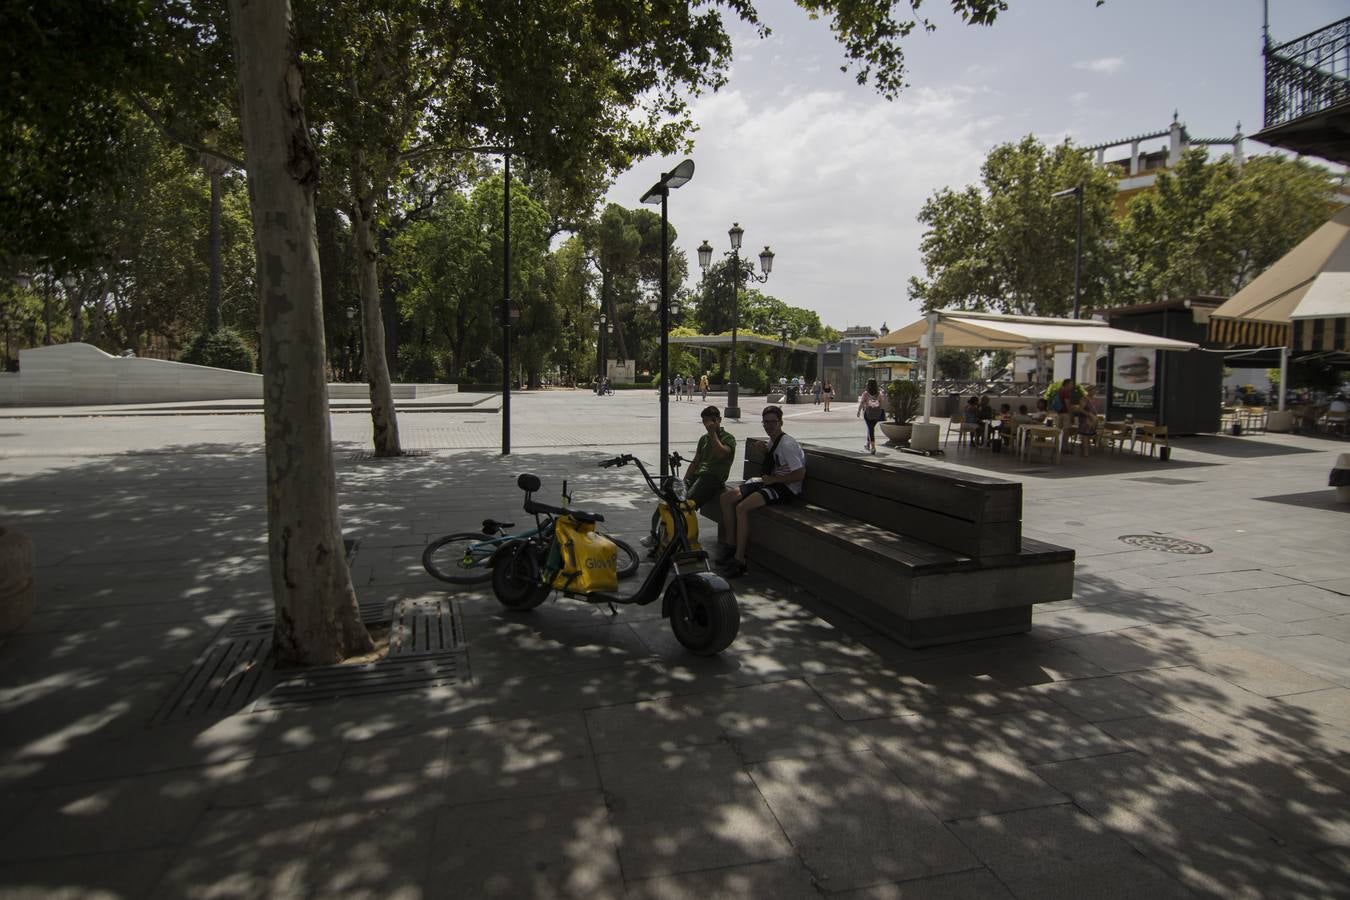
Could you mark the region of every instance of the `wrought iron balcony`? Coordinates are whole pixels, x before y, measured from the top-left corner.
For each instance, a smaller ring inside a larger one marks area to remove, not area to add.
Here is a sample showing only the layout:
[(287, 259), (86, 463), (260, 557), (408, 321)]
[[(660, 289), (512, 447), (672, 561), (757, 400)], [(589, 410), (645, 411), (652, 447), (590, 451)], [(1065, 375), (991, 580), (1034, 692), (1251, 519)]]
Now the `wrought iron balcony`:
[(1294, 40), (1267, 49), (1265, 55), (1265, 127), (1270, 127), (1325, 110), (1350, 100), (1350, 16), (1329, 26)]
[(1350, 113), (1350, 16), (1319, 30), (1279, 45), (1269, 45), (1265, 50), (1265, 104), (1264, 129), (1255, 139), (1302, 153), (1310, 153), (1344, 163), (1350, 154), (1350, 131), (1346, 121)]

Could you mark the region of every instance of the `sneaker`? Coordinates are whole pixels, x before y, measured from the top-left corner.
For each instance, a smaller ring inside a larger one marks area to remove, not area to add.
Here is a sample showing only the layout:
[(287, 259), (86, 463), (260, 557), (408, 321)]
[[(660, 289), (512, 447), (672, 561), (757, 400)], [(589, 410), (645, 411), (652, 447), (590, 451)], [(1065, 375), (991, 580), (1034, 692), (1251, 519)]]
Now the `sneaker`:
[(734, 558), (735, 548), (731, 546), (723, 544), (718, 544), (714, 560), (716, 565), (720, 566), (725, 565)]
[(656, 536), (652, 534), (649, 534), (641, 538), (640, 542), (642, 546), (650, 548), (656, 546)]

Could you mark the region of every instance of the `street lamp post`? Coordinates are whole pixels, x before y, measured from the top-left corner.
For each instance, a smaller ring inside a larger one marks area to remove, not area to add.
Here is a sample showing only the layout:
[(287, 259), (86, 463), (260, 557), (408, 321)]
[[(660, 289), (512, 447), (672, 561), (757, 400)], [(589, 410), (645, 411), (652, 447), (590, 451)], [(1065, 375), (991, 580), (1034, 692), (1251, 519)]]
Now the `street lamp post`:
[(668, 396), (665, 387), (668, 380), (668, 339), (670, 327), (670, 310), (668, 275), (669, 242), (668, 233), (668, 200), (670, 190), (682, 186), (691, 179), (694, 171), (693, 160), (685, 160), (669, 172), (663, 174), (657, 183), (643, 195), (640, 202), (647, 204), (659, 201), (661, 206), (661, 276), (660, 313), (660, 376), (662, 389), (659, 393), (660, 427), (660, 474), (663, 480), (668, 470), (669, 421)]
[[(739, 253), (744, 231), (736, 222), (728, 232), (732, 248), (732, 272), (731, 276), (732, 298), (732, 337), (727, 406), (724, 411), (725, 418), (738, 420), (740, 416), (739, 401), (739, 386), (737, 382), (737, 348), (739, 309), (739, 292), (746, 279), (753, 279), (759, 283), (766, 282), (772, 269), (774, 254), (767, 245), (759, 255), (762, 276), (741, 268)], [(698, 249), (700, 267), (706, 270), (711, 262), (712, 248), (706, 239)]]
[(602, 386), (606, 367), (606, 350), (605, 343), (606, 335), (612, 327), (607, 321), (606, 315), (601, 313), (595, 327), (598, 333), (597, 348), (597, 394)]
[(511, 391), (510, 328), (514, 321), (510, 296), (510, 196), (511, 190), (510, 153), (508, 149), (503, 152), (504, 168), (503, 237), (503, 289), (501, 310), (503, 382), (502, 417), (502, 455), (510, 455), (510, 411)]
[[(1079, 316), (1081, 284), (1081, 265), (1083, 233), (1084, 187), (1082, 182), (1074, 187), (1051, 194), (1053, 199), (1059, 199), (1064, 197), (1073, 196), (1077, 198), (1077, 226), (1074, 275), (1074, 291), (1072, 311), (1072, 317), (1077, 320)], [(1071, 361), (1070, 374), (1076, 384), (1079, 380), (1076, 366), (1077, 348), (1077, 341), (1071, 344)]]

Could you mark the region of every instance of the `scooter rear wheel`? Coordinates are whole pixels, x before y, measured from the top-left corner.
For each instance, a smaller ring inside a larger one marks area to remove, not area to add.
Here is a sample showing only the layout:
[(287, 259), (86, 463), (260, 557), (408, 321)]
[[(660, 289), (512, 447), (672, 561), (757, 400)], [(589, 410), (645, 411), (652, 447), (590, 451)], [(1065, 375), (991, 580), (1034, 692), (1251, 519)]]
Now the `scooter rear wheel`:
[(667, 588), (672, 630), (678, 642), (693, 654), (705, 656), (716, 655), (730, 645), (739, 631), (739, 608), (735, 593), (728, 588), (716, 589), (700, 579), (683, 580), (685, 600), (681, 595), (681, 583), (673, 581)]
[(503, 548), (498, 555), (492, 571), (492, 582), (494, 594), (502, 605), (512, 610), (527, 611), (535, 608), (546, 600), (550, 591), (548, 586), (540, 583), (540, 568), (534, 554), (534, 549), (528, 541), (515, 541)]

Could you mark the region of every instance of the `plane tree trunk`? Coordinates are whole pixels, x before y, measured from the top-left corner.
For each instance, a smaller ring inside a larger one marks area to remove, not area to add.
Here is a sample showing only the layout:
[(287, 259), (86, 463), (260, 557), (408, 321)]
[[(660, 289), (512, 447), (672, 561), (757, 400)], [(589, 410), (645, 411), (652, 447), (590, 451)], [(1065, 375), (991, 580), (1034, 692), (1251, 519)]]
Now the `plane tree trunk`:
[(318, 160), (304, 121), (301, 73), (289, 1), (228, 0), (241, 99), (241, 117), (253, 222), (261, 314), (269, 557), (276, 616), (274, 631), (277, 661), (304, 665), (327, 664), (372, 649), (371, 638), (362, 623), (344, 552), (337, 501), (325, 373), (325, 351), (315, 213)]

